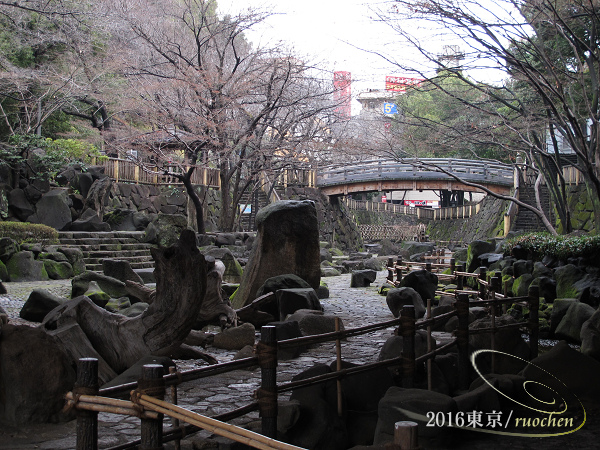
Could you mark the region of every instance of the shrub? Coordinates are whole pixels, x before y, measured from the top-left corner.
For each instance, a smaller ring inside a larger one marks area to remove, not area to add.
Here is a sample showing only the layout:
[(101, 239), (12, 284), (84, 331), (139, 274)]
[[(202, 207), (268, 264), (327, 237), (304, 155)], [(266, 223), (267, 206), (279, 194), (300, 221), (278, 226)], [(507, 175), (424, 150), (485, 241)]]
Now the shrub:
[(58, 231), (51, 227), (40, 224), (35, 224), (24, 222), (12, 222), (6, 221), (4, 222), (0, 222), (0, 237), (7, 237), (12, 239), (19, 243), (41, 243), (45, 245), (58, 243)]
[(600, 235), (590, 236), (554, 236), (548, 233), (542, 232), (538, 233), (531, 233), (522, 235), (506, 240), (503, 245), (503, 251), (509, 253), (514, 247), (518, 245), (522, 248), (538, 255), (546, 255), (562, 259), (566, 259), (572, 257), (587, 257), (597, 255), (600, 250)]

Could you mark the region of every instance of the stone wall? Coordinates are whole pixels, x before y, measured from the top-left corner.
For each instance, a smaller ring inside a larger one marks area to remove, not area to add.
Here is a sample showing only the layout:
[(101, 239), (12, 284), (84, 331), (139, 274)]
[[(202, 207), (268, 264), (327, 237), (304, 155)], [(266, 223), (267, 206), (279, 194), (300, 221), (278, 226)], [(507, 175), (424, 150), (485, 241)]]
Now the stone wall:
[(508, 202), (487, 195), (482, 201), (481, 208), (478, 214), (466, 219), (459, 219), (430, 221), (427, 226), (427, 231), (431, 240), (440, 241), (461, 241), (467, 243), (476, 240), (484, 240), (494, 237), (502, 237), (504, 233), (504, 214), (508, 206)]
[[(585, 185), (581, 184), (582, 185), (571, 185), (567, 187), (567, 201), (571, 208), (571, 224), (573, 231), (580, 231), (592, 232), (595, 230), (594, 217), (594, 207)], [(558, 223), (557, 228), (558, 233), (562, 233), (563, 229), (562, 224)]]

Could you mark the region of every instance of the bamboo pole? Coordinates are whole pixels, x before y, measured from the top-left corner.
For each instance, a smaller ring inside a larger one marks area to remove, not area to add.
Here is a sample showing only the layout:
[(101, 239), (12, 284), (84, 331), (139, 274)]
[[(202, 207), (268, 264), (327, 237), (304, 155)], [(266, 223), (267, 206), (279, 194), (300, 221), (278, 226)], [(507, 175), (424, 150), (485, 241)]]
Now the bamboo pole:
[(148, 409), (177, 418), (182, 421), (199, 427), (216, 434), (256, 448), (268, 450), (270, 449), (287, 450), (303, 450), (302, 448), (278, 441), (254, 432), (195, 413), (181, 407), (174, 405), (132, 390), (131, 394), (135, 401)]

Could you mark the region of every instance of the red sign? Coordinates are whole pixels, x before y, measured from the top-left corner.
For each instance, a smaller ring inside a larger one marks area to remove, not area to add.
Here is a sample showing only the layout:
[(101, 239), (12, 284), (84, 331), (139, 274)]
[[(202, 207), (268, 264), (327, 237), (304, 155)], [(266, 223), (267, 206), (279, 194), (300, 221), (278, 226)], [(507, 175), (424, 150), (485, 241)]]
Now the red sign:
[(422, 206), (437, 206), (439, 201), (435, 200), (404, 200), (404, 205), (413, 207)]
[(387, 76), (386, 75), (385, 88), (388, 91), (401, 92), (405, 92), (409, 87), (414, 86), (419, 86), (425, 79), (403, 77)]

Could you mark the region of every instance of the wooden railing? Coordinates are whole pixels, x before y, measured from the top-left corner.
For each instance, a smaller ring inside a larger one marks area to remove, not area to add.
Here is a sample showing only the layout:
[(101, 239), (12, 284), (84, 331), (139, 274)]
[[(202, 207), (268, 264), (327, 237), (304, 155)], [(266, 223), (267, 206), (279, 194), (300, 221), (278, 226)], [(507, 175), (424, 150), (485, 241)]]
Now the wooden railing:
[[(182, 184), (172, 173), (183, 173), (183, 170), (188, 170), (190, 166), (182, 167), (175, 165), (164, 165), (160, 167), (156, 165), (146, 164), (141, 165), (131, 160), (116, 158), (105, 158), (96, 162), (96, 165), (104, 166), (106, 174), (117, 182), (133, 183), (138, 184), (165, 185)], [(191, 178), (192, 184), (197, 185), (207, 186), (214, 189), (220, 189), (220, 185), (219, 170), (205, 167), (197, 166), (193, 173)]]
[[(399, 286), (404, 272), (418, 268), (438, 272), (437, 276), (456, 284), (454, 310), (435, 317), (431, 316), (431, 299), (427, 299), (428, 313), (424, 319), (416, 320), (414, 305), (404, 306), (399, 317), (388, 321), (352, 329), (278, 341), (275, 326), (264, 326), (261, 330), (261, 340), (255, 348), (256, 356), (181, 372), (174, 370), (164, 376), (161, 365), (145, 365), (140, 381), (98, 390), (97, 376), (98, 360), (93, 358), (81, 358), (78, 367), (77, 385), (66, 395), (67, 405), (77, 411), (77, 449), (97, 448), (98, 431), (97, 412), (138, 416), (141, 420), (141, 439), (112, 449), (141, 448), (161, 448), (163, 442), (180, 438), (203, 428), (257, 448), (292, 449), (297, 447), (275, 440), (277, 433), (277, 406), (278, 394), (302, 387), (340, 379), (351, 375), (384, 367), (395, 367), (401, 375), (403, 388), (412, 388), (416, 382), (417, 364), (427, 362), (428, 373), (431, 373), (431, 362), (439, 354), (456, 345), (458, 356), (458, 380), (460, 389), (467, 389), (471, 381), (469, 370), (469, 333), (491, 333), (491, 350), (495, 348), (495, 333), (500, 329), (523, 327), (529, 329), (530, 359), (538, 355), (538, 326), (539, 292), (537, 287), (530, 288), (529, 296), (512, 298), (501, 292), (501, 278), (497, 274), (488, 281), (486, 267), (480, 268), (480, 274), (466, 273), (464, 265), (457, 267), (453, 258), (449, 264), (428, 263), (404, 263), (400, 258), (395, 263), (391, 257), (388, 261), (388, 283), (393, 286)], [(261, 385), (257, 393), (258, 401), (213, 418), (209, 418), (183, 409), (176, 406), (177, 392), (172, 389), (172, 403), (162, 401), (166, 386), (174, 387), (181, 383), (257, 365), (261, 368)], [(276, 382), (278, 350), (336, 341), (337, 370), (323, 375), (280, 384)], [(403, 336), (403, 351), (400, 357), (341, 369), (341, 340), (396, 326), (398, 335)], [(446, 320), (455, 315), (458, 319), (458, 328), (453, 339), (438, 349), (429, 348), (425, 355), (415, 358), (415, 335), (417, 329), (426, 329), (430, 343), (432, 326), (439, 321)], [(529, 306), (529, 318), (527, 322), (495, 326), (496, 313), (505, 310), (505, 304), (524, 303)], [(259, 409), (262, 425), (262, 436), (223, 422)], [(491, 316), (491, 327), (474, 330), (469, 329), (469, 306), (487, 306)], [(162, 433), (163, 422), (162, 413), (186, 422), (186, 426), (176, 426)], [(479, 287), (473, 290), (465, 289), (465, 278), (475, 278)], [(342, 415), (341, 388), (338, 388), (338, 413)], [(439, 273), (446, 268), (450, 268), (450, 274)], [(130, 395), (131, 400), (116, 400)], [(495, 363), (492, 356), (492, 374)], [(433, 389), (429, 380), (428, 387)]]
[(357, 200), (347, 198), (343, 198), (343, 201), (349, 210), (358, 210), (380, 212), (385, 212), (415, 216), (420, 219), (437, 220), (444, 220), (468, 218), (478, 213), (481, 207), (481, 203), (453, 207), (435, 208), (437, 209), (414, 207), (391, 203), (376, 202)]
[(513, 185), (513, 166), (505, 164), (457, 159), (429, 158), (414, 160), (406, 160), (406, 162), (374, 160), (365, 161), (354, 165), (347, 165), (339, 167), (323, 168), (319, 170), (317, 181), (318, 187), (339, 184), (354, 183), (369, 180), (396, 179), (417, 179), (422, 180), (453, 179), (450, 175), (436, 170), (435, 166), (471, 182), (479, 182), (509, 186)]

